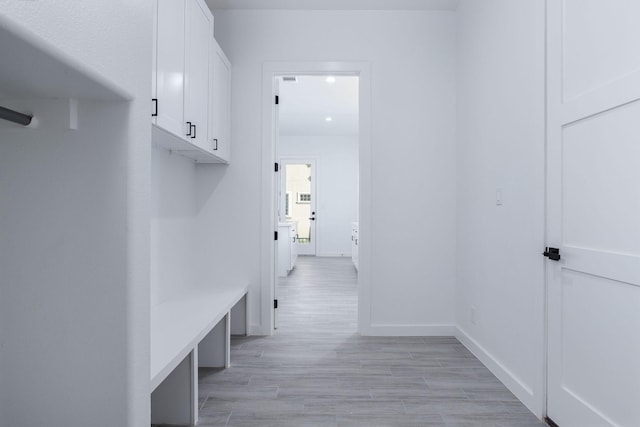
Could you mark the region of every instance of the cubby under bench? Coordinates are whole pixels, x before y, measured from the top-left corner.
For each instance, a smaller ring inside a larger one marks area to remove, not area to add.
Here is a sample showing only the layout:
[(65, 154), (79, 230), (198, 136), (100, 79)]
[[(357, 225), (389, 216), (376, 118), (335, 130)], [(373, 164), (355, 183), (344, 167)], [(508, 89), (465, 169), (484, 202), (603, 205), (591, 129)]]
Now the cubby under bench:
[(231, 285), (205, 291), (193, 291), (174, 299), (162, 303), (151, 309), (150, 375), (151, 381), (151, 419), (153, 425), (196, 425), (198, 418), (198, 367), (230, 367), (230, 335), (247, 335), (247, 285)]

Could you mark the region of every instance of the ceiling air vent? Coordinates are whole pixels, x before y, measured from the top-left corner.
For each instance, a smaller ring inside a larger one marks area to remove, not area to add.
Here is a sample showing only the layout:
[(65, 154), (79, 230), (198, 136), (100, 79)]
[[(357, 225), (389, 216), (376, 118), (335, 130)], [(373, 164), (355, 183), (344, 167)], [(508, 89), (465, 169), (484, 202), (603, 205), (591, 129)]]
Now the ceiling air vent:
[(295, 76), (283, 76), (282, 79), (283, 82), (286, 82), (297, 83), (297, 77)]

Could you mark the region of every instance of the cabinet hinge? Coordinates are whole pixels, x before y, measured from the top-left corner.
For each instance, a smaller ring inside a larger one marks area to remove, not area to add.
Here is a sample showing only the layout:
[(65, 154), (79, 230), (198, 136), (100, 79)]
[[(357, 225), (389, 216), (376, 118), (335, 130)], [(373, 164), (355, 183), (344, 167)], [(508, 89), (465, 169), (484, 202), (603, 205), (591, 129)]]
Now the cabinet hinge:
[(274, 231), (274, 240), (277, 241), (278, 239), (278, 231)]
[(278, 307), (278, 300), (276, 299), (274, 299), (274, 309), (277, 309)]
[(279, 105), (279, 96), (277, 95), (275, 95), (275, 104), (278, 105)]
[(277, 172), (279, 171), (279, 165), (278, 163), (274, 163), (274, 171)]

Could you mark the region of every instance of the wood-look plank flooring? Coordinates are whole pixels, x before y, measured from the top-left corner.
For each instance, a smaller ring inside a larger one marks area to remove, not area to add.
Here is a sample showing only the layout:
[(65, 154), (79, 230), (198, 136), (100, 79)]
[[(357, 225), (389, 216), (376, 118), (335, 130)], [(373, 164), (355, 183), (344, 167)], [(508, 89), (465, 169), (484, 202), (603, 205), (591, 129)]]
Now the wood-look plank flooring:
[(300, 257), (294, 271), (279, 283), (279, 322), (277, 332), (271, 337), (236, 337), (232, 338), (231, 369), (200, 369), (200, 425), (208, 427), (219, 426), (247, 426), (256, 427), (279, 426), (372, 426), (525, 427), (544, 426), (462, 345), (453, 337), (362, 337), (357, 334), (357, 283), (355, 269), (348, 258)]

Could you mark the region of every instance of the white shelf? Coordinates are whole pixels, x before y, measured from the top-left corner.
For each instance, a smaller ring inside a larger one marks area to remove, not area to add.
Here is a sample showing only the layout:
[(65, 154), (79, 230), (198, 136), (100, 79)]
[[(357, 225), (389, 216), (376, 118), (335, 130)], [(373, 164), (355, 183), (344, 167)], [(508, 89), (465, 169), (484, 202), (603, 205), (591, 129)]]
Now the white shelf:
[(132, 95), (81, 63), (47, 42), (0, 14), (0, 55), (2, 62), (0, 69), (0, 98), (42, 98), (46, 99), (59, 98), (67, 98), (114, 101), (132, 100)]
[(176, 135), (152, 123), (152, 141), (158, 145), (167, 149), (173, 152), (194, 160), (198, 163), (228, 163), (227, 161), (204, 149), (179, 136)]

